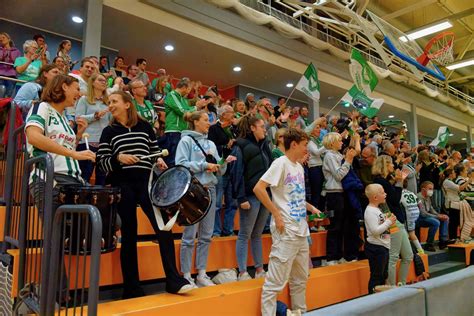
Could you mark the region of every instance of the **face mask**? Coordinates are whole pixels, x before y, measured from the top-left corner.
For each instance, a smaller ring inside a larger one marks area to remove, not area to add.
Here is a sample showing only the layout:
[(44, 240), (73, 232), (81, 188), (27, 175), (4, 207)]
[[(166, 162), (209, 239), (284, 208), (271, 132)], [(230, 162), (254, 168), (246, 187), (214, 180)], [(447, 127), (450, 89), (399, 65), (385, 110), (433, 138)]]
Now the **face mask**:
[(433, 190), (428, 190), (427, 192), (427, 196), (430, 197), (433, 195)]

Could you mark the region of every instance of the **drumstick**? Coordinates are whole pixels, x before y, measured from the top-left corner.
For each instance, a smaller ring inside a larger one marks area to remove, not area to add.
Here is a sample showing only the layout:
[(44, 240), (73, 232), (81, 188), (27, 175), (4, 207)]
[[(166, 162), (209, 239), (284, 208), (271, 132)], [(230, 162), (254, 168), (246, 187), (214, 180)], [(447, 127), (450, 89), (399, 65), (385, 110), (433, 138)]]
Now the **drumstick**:
[(83, 133), (82, 137), (84, 138), (86, 146), (86, 149), (89, 150), (89, 146), (88, 139), (90, 135), (87, 133)]
[(163, 149), (162, 151), (146, 156), (140, 157), (141, 160), (146, 159), (152, 158), (158, 156), (164, 156), (164, 157), (169, 155), (169, 153), (167, 149)]

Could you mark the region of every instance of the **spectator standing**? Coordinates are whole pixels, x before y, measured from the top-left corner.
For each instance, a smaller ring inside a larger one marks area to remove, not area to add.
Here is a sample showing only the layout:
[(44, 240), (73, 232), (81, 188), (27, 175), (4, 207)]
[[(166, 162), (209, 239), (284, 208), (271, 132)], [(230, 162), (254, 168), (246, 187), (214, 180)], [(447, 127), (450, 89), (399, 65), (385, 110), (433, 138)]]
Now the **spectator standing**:
[[(89, 149), (87, 147), (84, 139), (81, 139), (78, 145), (78, 150), (83, 150), (90, 149), (92, 152), (97, 153), (99, 146), (100, 137), (104, 128), (108, 126), (112, 117), (108, 109), (108, 99), (106, 91), (107, 84), (106, 79), (102, 74), (95, 73), (89, 78), (87, 94), (79, 99), (76, 106), (76, 116), (85, 119), (88, 123), (86, 131), (89, 135), (88, 141)], [(105, 172), (100, 169), (95, 167), (95, 163), (91, 161), (80, 161), (79, 164), (84, 179), (89, 182), (95, 168), (95, 183), (97, 185), (105, 185), (105, 180), (106, 176)]]
[(126, 77), (127, 75), (125, 68), (124, 59), (122, 56), (117, 56), (114, 61), (114, 65), (113, 66), (110, 70), (114, 78), (117, 77)]
[[(215, 285), (207, 275), (206, 270), (210, 243), (214, 227), (215, 220), (216, 186), (218, 182), (216, 175), (222, 176), (226, 171), (227, 163), (217, 164), (221, 159), (213, 142), (207, 139), (210, 124), (206, 113), (202, 111), (194, 111), (196, 112), (184, 114), (184, 118), (189, 125), (189, 130), (183, 131), (181, 139), (178, 144), (176, 152), (176, 165), (181, 165), (187, 167), (200, 182), (204, 186), (208, 187), (211, 198), (211, 205), (209, 211), (201, 221), (197, 224), (185, 227), (182, 238), (180, 255), (181, 265), (181, 270), (185, 277), (192, 285), (195, 282), (191, 276), (192, 260), (194, 250), (196, 234), (198, 234), (198, 239), (196, 251), (196, 268), (198, 271), (198, 275), (196, 279), (196, 285), (203, 287)], [(214, 162), (209, 161), (208, 155), (214, 157)]]
[(69, 73), (77, 62), (73, 62), (71, 57), (70, 54), (72, 47), (71, 41), (67, 40), (64, 40), (60, 42), (60, 43), (57, 50), (57, 56), (61, 57), (63, 59), (66, 66), (65, 69), (65, 74)]
[[(352, 243), (358, 243), (358, 241), (347, 238), (351, 229), (344, 222), (350, 218), (347, 212), (350, 208), (346, 197), (345, 197), (341, 181), (348, 173), (351, 167), (353, 160), (357, 153), (355, 149), (349, 149), (343, 157), (339, 152), (343, 144), (341, 134), (332, 132), (326, 135), (323, 140), (323, 145), (327, 150), (324, 157), (322, 170), (326, 181), (325, 188), (326, 192), (326, 204), (333, 210), (334, 214), (330, 221), (326, 243), (328, 265), (335, 265), (344, 257), (348, 261), (356, 260), (358, 255), (350, 253), (353, 247)], [(345, 253), (343, 253), (343, 243), (344, 247)]]
[(388, 211), (395, 214), (397, 219), (396, 226), (391, 232), (390, 237), (390, 249), (388, 273), (388, 279), (387, 283), (390, 285), (396, 285), (396, 265), (400, 256), (402, 257), (398, 275), (398, 282), (402, 284), (406, 284), (409, 266), (413, 258), (413, 254), (407, 232), (405, 228), (406, 216), (405, 212), (401, 209), (400, 204), (402, 193), (403, 181), (406, 176), (400, 169), (395, 170), (391, 157), (387, 155), (380, 155), (375, 162), (372, 171), (374, 178), (374, 183), (382, 185), (387, 196), (386, 206), (388, 207)]
[(69, 75), (74, 77), (78, 79), (79, 80), (80, 88), (81, 95), (86, 95), (88, 90), (88, 83), (89, 79), (95, 71), (96, 69), (94, 62), (89, 58), (84, 58), (81, 62), (80, 74), (76, 74), (70, 73)]
[[(42, 62), (39, 60), (40, 54), (40, 50), (36, 41), (32, 40), (27, 40), (23, 45), (24, 56), (16, 58), (14, 64), (15, 69), (17, 73), (17, 78), (29, 82), (34, 81), (38, 77), (40, 70), (42, 66)], [(24, 84), (17, 82), (16, 85), (16, 91)]]
[(263, 267), (262, 242), (261, 237), (269, 214), (268, 211), (255, 196), (253, 190), (254, 186), (268, 169), (272, 161), (270, 145), (266, 137), (266, 131), (264, 121), (254, 116), (243, 116), (239, 124), (239, 137), (232, 153), (237, 159), (231, 170), (234, 195), (238, 202), (239, 207), (240, 227), (236, 244), (236, 254), (238, 261), (238, 265), (239, 273), (238, 280), (247, 280), (252, 278), (247, 271), (248, 242), (250, 241), (251, 251), (255, 265), (256, 271), (255, 277), (257, 278), (266, 276)]
[(147, 88), (150, 86), (150, 82), (147, 72), (146, 74), (146, 69), (147, 63), (146, 59), (142, 58), (138, 58), (136, 61), (136, 66), (137, 64), (138, 70), (137, 79), (143, 82), (143, 83)]
[(171, 92), (166, 89), (167, 85), (168, 87), (169, 81), (168, 83), (169, 77), (167, 76), (161, 76), (158, 80), (155, 87), (150, 90), (150, 94), (149, 99), (157, 105), (162, 106), (164, 105), (164, 101), (166, 97), (167, 93)]
[(127, 74), (124, 78), (122, 75), (123, 80), (125, 85), (127, 85), (133, 80), (137, 79), (137, 75), (139, 71), (139, 67), (133, 64), (127, 67)]
[(129, 87), (130, 85), (130, 90), (134, 98), (133, 101), (139, 115), (141, 117), (146, 121), (154, 128), (158, 129), (159, 126), (154, 126), (158, 121), (157, 114), (151, 102), (144, 99), (147, 94), (147, 88), (145, 84), (140, 80), (137, 79), (130, 82)]
[(305, 128), (311, 124), (308, 121), (308, 119), (309, 111), (307, 107), (304, 106), (299, 109), (299, 116), (296, 120), (296, 127), (301, 129), (303, 130), (307, 129)]
[(317, 119), (311, 132), (309, 136), (310, 139), (308, 143), (309, 160), (308, 162), (309, 172), (309, 176), (311, 196), (311, 204), (317, 207), (318, 209), (323, 210), (325, 209), (325, 199), (321, 195), (323, 188), (324, 179), (323, 168), (323, 159), (326, 149), (323, 145), (321, 139), (320, 141), (321, 126), (319, 122), (321, 119)]
[(369, 184), (365, 190), (365, 194), (369, 200), (369, 204), (366, 209), (364, 215), (364, 220), (367, 233), (367, 240), (364, 249), (369, 261), (370, 275), (368, 286), (369, 295), (373, 293), (376, 286), (380, 285), (384, 285), (388, 275), (388, 267), (390, 243), (390, 234), (389, 227), (395, 223), (397, 217), (392, 213), (388, 218), (382, 212), (379, 206), (385, 202), (387, 195), (380, 184)]
[[(16, 78), (17, 74), (15, 69), (13, 65), (16, 59), (21, 56), (21, 52), (16, 48), (8, 33), (2, 32), (0, 34), (0, 63), (0, 76), (12, 78)], [(16, 82), (11, 80), (0, 79), (0, 85), (5, 85), (5, 95), (2, 97), (12, 97), (14, 94)], [(9, 64), (3, 64), (7, 62)]]
[(68, 74), (67, 67), (63, 58), (59, 56), (57, 56), (53, 59), (52, 63), (58, 67), (58, 68), (61, 72), (61, 74)]
[(33, 38), (37, 43), (41, 51), (39, 59), (42, 61), (43, 65), (45, 65), (49, 63), (51, 59), (50, 58), (50, 54), (48, 50), (48, 45), (46, 44), (44, 35), (40, 34), (36, 34)]

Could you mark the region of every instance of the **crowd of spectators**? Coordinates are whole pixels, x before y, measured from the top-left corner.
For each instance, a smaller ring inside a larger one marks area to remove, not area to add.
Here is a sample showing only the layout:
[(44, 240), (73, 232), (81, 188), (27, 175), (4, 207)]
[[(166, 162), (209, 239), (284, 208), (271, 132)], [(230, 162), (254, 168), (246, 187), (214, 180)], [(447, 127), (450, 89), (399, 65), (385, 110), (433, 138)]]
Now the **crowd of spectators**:
[[(208, 139), (213, 142), (220, 157), (235, 156), (237, 160), (229, 164), (226, 171), (217, 175), (215, 213), (212, 235), (216, 237), (234, 235), (234, 216), (239, 208), (240, 225), (236, 247), (240, 281), (252, 278), (247, 271), (247, 250), (249, 240), (257, 277), (265, 276), (262, 260), (262, 235), (269, 224), (269, 213), (252, 192), (254, 186), (276, 158), (284, 154), (283, 134), (290, 129), (304, 130), (309, 135), (308, 156), (300, 159), (305, 168), (307, 200), (329, 216), (329, 224), (313, 230), (327, 229), (327, 265), (335, 265), (360, 259), (359, 247), (364, 241), (359, 236), (360, 225), (364, 222), (364, 211), (371, 202), (371, 214), (378, 216), (378, 211), (391, 220), (381, 228), (388, 229), (387, 238), (380, 246), (389, 247), (387, 273), (373, 280), (372, 284), (383, 282), (396, 286), (396, 262), (402, 258), (398, 281), (404, 285), (413, 255), (411, 243), (418, 252), (435, 251), (435, 235), (439, 228), (439, 242), (437, 246), (441, 249), (454, 242), (470, 242), (472, 224), (462, 205), (468, 204), (472, 213), (472, 198), (474, 187), (474, 161), (472, 152), (463, 154), (451, 148), (438, 148), (407, 142), (405, 129), (387, 131), (380, 123), (377, 117), (371, 119), (360, 115), (357, 111), (350, 111), (345, 115), (322, 115), (311, 122), (308, 107), (290, 106), (285, 98), (279, 98), (275, 107), (267, 97), (256, 98), (251, 92), (243, 99), (224, 100), (216, 86), (204, 87), (201, 82), (183, 78), (173, 82), (162, 67), (151, 81), (146, 71), (147, 59), (140, 58), (127, 66), (123, 57), (117, 56), (110, 68), (107, 56), (91, 56), (75, 62), (70, 58), (71, 41), (61, 41), (53, 60), (43, 35), (38, 35), (22, 44), (23, 54), (16, 48), (7, 33), (0, 34), (0, 75), (21, 80), (13, 84), (7, 80), (0, 81), (6, 87), (5, 96), (16, 95), (14, 101), (21, 107), (24, 117), (32, 107), (41, 101), (41, 91), (57, 74), (68, 74), (78, 79), (81, 95), (74, 106), (66, 107), (66, 116), (71, 126), (75, 127), (78, 117), (88, 122), (85, 132), (89, 134), (89, 146), (94, 153), (98, 151), (102, 131), (108, 126), (111, 119), (108, 96), (118, 91), (129, 93), (133, 98), (133, 104), (140, 117), (152, 127), (157, 137), (159, 146), (168, 149), (170, 154), (164, 158), (169, 168), (185, 158), (176, 152), (182, 136), (189, 134), (189, 124), (185, 117), (197, 111), (206, 114), (210, 126), (207, 133)], [(82, 161), (80, 166), (84, 180), (90, 181), (95, 169), (95, 184), (107, 184), (107, 174), (89, 161)], [(421, 247), (419, 227), (429, 227), (428, 241)], [(375, 227), (368, 236), (376, 243), (375, 234), (380, 234)], [(190, 232), (186, 240), (194, 244), (195, 232)], [(377, 249), (370, 246), (368, 250), (377, 255)], [(186, 263), (187, 273), (190, 269), (190, 258)], [(77, 62), (80, 66), (76, 72), (72, 70)], [(78, 146), (84, 148), (84, 141), (80, 140)], [(365, 190), (371, 184), (379, 185)]]

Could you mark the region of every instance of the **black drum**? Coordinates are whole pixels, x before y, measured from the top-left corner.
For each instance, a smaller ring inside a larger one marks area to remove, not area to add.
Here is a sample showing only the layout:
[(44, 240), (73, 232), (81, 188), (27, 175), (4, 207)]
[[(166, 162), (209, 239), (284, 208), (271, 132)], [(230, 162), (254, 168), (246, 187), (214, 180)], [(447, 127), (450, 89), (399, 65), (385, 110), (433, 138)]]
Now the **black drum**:
[[(113, 251), (116, 247), (117, 243), (116, 231), (117, 215), (117, 207), (121, 197), (119, 188), (96, 186), (86, 186), (70, 185), (59, 187), (59, 204), (87, 204), (95, 206), (99, 210), (102, 221), (102, 229), (101, 252), (105, 253)], [(86, 219), (84, 215), (75, 214), (70, 217), (66, 217), (65, 234), (64, 243), (65, 253), (76, 254), (90, 254), (91, 244), (91, 234), (92, 226), (88, 220), (86, 226)]]
[(211, 203), (211, 198), (208, 189), (199, 182), (186, 167), (178, 165), (170, 168), (161, 173), (151, 187), (150, 198), (154, 206), (165, 212), (171, 217), (179, 212), (176, 222), (182, 226), (190, 226), (202, 220), (209, 210)]

